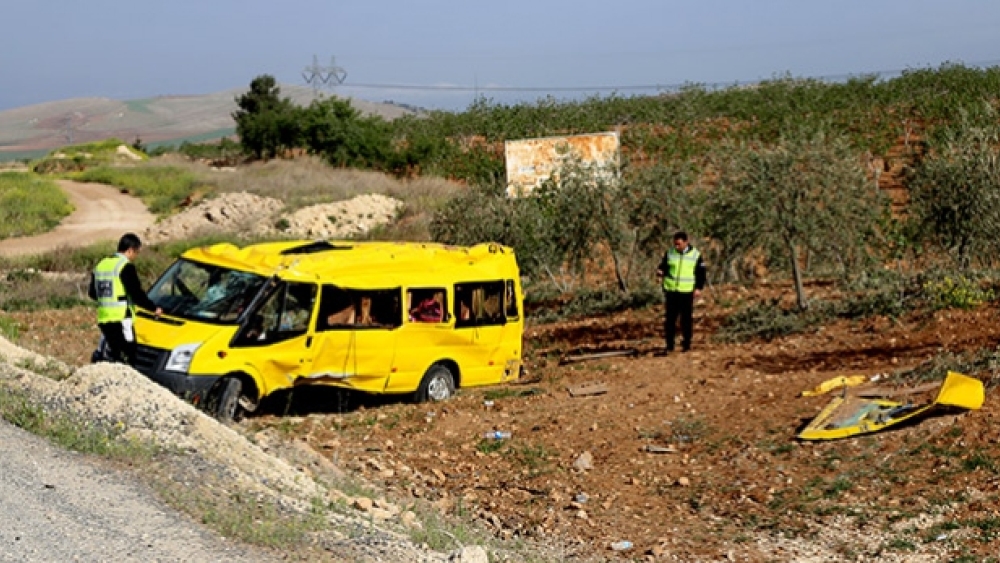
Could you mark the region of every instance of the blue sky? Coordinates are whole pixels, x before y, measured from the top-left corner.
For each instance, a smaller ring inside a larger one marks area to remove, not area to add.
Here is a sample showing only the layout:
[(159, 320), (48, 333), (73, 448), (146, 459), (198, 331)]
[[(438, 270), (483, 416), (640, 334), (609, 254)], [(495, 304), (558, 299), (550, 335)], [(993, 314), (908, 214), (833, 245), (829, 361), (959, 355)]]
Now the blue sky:
[[(333, 92), (376, 101), (392, 100), (435, 108), (463, 109), (479, 94), (502, 101), (531, 100), (550, 94), (560, 99), (607, 92), (598, 88), (617, 87), (622, 94), (652, 93), (634, 86), (674, 86), (685, 83), (728, 84), (769, 78), (786, 73), (801, 77), (831, 77), (935, 66), (948, 61), (979, 65), (1000, 65), (1000, 3), (993, 0), (841, 0), (836, 2), (804, 0), (573, 0), (508, 0), (497, 2), (456, 0), (174, 0), (166, 2), (90, 0), (5, 0), (0, 8), (0, 110), (66, 98), (95, 96), (122, 99), (207, 93), (247, 86), (255, 76), (268, 73), (283, 83), (305, 85), (302, 72), (316, 54), (324, 65), (333, 57), (347, 72), (346, 81)], [(418, 88), (392, 89), (384, 85), (408, 85)]]

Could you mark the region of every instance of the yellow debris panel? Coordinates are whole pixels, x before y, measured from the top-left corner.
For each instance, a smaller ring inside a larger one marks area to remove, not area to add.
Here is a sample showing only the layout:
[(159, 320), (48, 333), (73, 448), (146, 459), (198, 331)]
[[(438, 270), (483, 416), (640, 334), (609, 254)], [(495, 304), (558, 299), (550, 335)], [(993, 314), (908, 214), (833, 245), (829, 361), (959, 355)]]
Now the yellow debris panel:
[(977, 410), (982, 406), (985, 396), (983, 384), (977, 379), (954, 372), (949, 371), (934, 401), (923, 406), (883, 399), (869, 399), (846, 395), (833, 398), (813, 420), (798, 434), (798, 438), (805, 440), (828, 440), (875, 432), (894, 426), (928, 413), (936, 407), (941, 406)]
[(864, 384), (868, 381), (867, 376), (861, 375), (855, 375), (853, 376), (841, 376), (824, 381), (811, 390), (802, 391), (800, 396), (816, 396), (825, 394), (832, 390), (844, 387), (852, 387)]

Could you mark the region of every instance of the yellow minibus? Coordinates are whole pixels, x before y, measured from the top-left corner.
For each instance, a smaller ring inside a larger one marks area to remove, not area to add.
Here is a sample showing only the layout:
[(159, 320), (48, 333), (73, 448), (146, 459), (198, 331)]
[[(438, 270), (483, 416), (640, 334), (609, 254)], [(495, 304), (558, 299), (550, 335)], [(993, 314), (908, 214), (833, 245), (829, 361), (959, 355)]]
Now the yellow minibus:
[(247, 245), (220, 244), (188, 250), (164, 272), (148, 291), (151, 300), (164, 311), (160, 318), (142, 309), (136, 313), (135, 330), (138, 349), (135, 369), (225, 421), (255, 410), (264, 398), (278, 391), (306, 385), (327, 385), (371, 393), (408, 394), (419, 401), (448, 399), (457, 388), (495, 384), (514, 380), (520, 376), (524, 318), (519, 272), (513, 249), (493, 243), (462, 247), (423, 243), (331, 241), (293, 241)]

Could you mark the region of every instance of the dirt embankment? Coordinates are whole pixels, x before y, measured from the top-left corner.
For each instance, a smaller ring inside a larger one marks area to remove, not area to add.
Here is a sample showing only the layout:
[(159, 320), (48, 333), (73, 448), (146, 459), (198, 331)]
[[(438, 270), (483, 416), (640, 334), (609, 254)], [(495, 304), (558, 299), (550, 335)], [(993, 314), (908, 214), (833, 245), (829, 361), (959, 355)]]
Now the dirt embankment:
[(234, 428), (226, 427), (128, 367), (110, 364), (89, 365), (78, 369), (18, 347), (0, 337), (0, 385), (26, 393), (52, 414), (86, 422), (87, 427), (101, 427), (123, 432), (125, 437), (154, 443), (173, 456), (171, 479), (191, 488), (190, 494), (229, 498), (233, 495), (256, 499), (259, 504), (272, 505), (291, 518), (314, 514), (316, 502), (341, 508), (323, 512), (329, 524), (313, 535), (313, 543), (336, 555), (335, 560), (419, 562), (471, 561), (483, 549), (472, 547), (447, 554), (411, 543), (407, 534), (423, 526), (415, 513), (378, 496), (349, 496), (334, 486), (344, 475), (332, 462), (300, 443), (284, 441), (278, 432), (264, 431), (254, 434), (250, 440)]

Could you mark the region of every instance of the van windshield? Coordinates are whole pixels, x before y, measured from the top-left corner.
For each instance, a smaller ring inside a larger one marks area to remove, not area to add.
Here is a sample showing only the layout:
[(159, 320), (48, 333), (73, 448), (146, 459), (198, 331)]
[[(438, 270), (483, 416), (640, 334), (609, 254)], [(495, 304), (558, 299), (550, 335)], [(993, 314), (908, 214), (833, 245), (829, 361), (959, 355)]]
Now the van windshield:
[(148, 292), (150, 299), (168, 315), (199, 321), (221, 324), (237, 324), (239, 318), (266, 281), (265, 277), (255, 274), (183, 259), (179, 259), (167, 269)]

